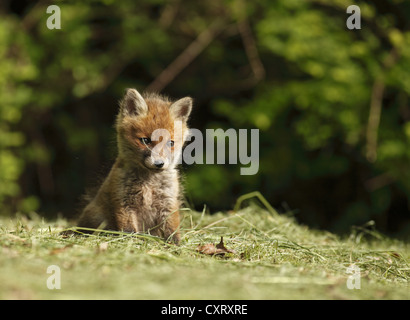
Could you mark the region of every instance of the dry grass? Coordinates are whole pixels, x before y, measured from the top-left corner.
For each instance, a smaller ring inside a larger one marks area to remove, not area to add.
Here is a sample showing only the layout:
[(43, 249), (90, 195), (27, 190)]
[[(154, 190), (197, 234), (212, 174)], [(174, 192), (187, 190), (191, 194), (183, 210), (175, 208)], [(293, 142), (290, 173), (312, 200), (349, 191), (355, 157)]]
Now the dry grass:
[[(11, 220), (0, 220), (0, 298), (5, 299), (409, 299), (410, 259), (409, 244), (387, 238), (367, 226), (354, 229), (350, 237), (343, 239), (331, 233), (313, 230), (298, 224), (290, 216), (277, 214), (272, 207), (268, 211), (251, 205), (239, 211), (239, 204), (236, 212), (208, 214), (188, 210), (183, 212), (181, 246), (174, 246), (152, 236), (121, 233), (96, 233), (89, 236), (62, 236), (59, 232), (70, 227), (67, 220), (45, 221), (37, 217), (30, 219), (22, 217)], [(223, 255), (202, 255), (197, 249), (199, 245), (219, 242), (222, 235), (227, 249), (234, 251)], [(51, 290), (47, 288), (47, 268), (50, 264), (58, 266), (61, 271), (61, 290)], [(346, 283), (349, 276), (346, 269), (352, 265), (359, 267), (361, 289), (348, 289)]]

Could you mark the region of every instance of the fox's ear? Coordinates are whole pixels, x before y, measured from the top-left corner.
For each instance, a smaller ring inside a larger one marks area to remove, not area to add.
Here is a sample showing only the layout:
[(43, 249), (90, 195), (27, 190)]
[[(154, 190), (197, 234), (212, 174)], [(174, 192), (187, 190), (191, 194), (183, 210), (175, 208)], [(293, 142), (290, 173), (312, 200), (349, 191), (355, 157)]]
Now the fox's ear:
[(122, 101), (121, 102), (121, 107), (120, 111), (123, 116), (137, 116), (144, 115), (148, 113), (148, 107), (145, 101), (138, 91), (134, 89), (126, 89), (126, 92), (124, 97)]
[(170, 107), (170, 111), (173, 117), (176, 119), (183, 121), (187, 121), (192, 109), (193, 100), (189, 97), (185, 97), (173, 103)]

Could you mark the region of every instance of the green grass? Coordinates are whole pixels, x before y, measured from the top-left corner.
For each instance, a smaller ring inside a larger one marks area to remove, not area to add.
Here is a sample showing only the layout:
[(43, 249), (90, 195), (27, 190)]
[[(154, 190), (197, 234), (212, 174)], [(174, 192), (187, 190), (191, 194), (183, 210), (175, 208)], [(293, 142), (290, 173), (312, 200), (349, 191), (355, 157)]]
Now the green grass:
[[(7, 299), (409, 299), (410, 259), (409, 244), (388, 238), (369, 228), (356, 228), (349, 238), (343, 239), (328, 232), (312, 230), (298, 224), (290, 216), (278, 214), (271, 208), (267, 211), (253, 205), (231, 213), (219, 213), (212, 215), (190, 211), (183, 211), (181, 246), (167, 244), (157, 238), (130, 234), (115, 234), (99, 233), (89, 236), (62, 236), (59, 232), (71, 226), (66, 220), (44, 221), (40, 218), (0, 219), (0, 299)], [(209, 243), (218, 244), (222, 235), (226, 248), (235, 251), (224, 256), (211, 256), (198, 253), (197, 246)], [(51, 290), (47, 288), (47, 268), (50, 264), (58, 266), (61, 271), (61, 290)], [(361, 269), (360, 289), (348, 289), (346, 283), (349, 276), (346, 269), (353, 264)]]

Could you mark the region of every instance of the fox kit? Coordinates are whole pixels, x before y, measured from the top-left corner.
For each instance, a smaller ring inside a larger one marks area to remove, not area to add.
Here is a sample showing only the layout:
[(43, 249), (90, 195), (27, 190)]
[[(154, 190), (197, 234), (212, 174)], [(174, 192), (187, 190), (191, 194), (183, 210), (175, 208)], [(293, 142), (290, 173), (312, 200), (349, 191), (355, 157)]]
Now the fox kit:
[(187, 120), (192, 108), (192, 99), (188, 96), (173, 103), (163, 96), (152, 94), (147, 94), (142, 97), (136, 89), (127, 89), (126, 93), (120, 104), (120, 109), (116, 121), (118, 155), (110, 172), (102, 184), (96, 195), (83, 210), (78, 223), (78, 227), (99, 228), (129, 232), (143, 232), (179, 243), (180, 238), (179, 229), (180, 188), (179, 175), (176, 166), (181, 155), (182, 147), (188, 134)]

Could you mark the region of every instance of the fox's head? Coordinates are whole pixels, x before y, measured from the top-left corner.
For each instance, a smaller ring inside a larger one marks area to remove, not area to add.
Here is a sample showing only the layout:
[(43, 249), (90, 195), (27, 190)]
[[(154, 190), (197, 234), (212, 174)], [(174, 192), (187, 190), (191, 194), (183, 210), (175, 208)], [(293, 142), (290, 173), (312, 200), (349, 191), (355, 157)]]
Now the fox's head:
[(116, 123), (117, 136), (119, 156), (125, 161), (130, 162), (144, 168), (151, 170), (162, 170), (175, 168), (181, 154), (182, 147), (188, 134), (187, 120), (192, 109), (192, 100), (189, 96), (173, 102), (162, 96), (154, 94), (149, 94), (142, 96), (136, 89), (127, 89), (124, 97), (120, 104), (120, 108)]

